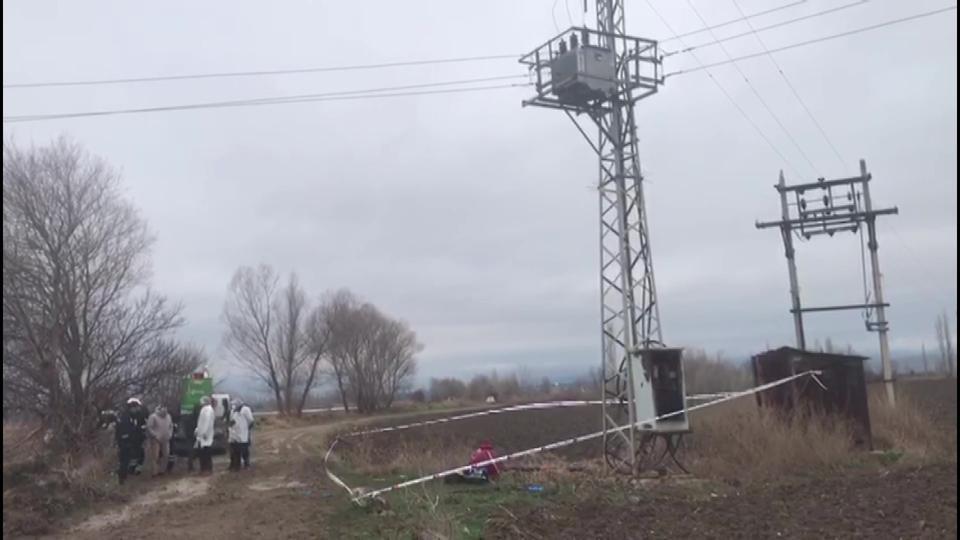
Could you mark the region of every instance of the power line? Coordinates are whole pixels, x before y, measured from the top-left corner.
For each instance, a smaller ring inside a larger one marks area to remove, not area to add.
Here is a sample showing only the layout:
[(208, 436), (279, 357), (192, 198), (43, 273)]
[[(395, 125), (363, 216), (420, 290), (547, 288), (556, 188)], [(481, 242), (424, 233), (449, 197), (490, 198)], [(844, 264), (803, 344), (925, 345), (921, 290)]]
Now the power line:
[[(787, 136), (803, 158), (817, 175), (818, 177), (823, 176), (811, 160), (788, 128), (784, 124), (736, 62), (732, 62), (733, 66), (766, 110), (775, 121), (781, 129)], [(686, 0), (687, 4), (695, 14), (706, 27), (707, 23), (691, 0)], [(728, 59), (732, 58), (725, 46), (721, 43), (719, 43), (722, 52)], [(716, 39), (715, 34), (710, 30), (710, 36)]]
[[(714, 76), (708, 69), (704, 68), (709, 78), (752, 127), (757, 133), (795, 174), (799, 177), (799, 173), (793, 165), (772, 141), (752, 119), (740, 105), (734, 100), (732, 96)], [(680, 46), (686, 46), (681, 38), (663, 16), (650, 0), (645, 0), (647, 4), (658, 18), (682, 45)], [(704, 65), (695, 53), (691, 51), (690, 55), (700, 66)]]
[(488, 55), (480, 56), (438, 59), (404, 61), (384, 63), (302, 68), (294, 69), (207, 73), (108, 79), (77, 81), (58, 81), (27, 83), (4, 84), (3, 89), (20, 88), (80, 86), (123, 84), (200, 79), (250, 77), (343, 71), (366, 70), (410, 66), (429, 65), (503, 59), (516, 59), (521, 55)]
[(187, 110), (253, 106), (360, 99), (468, 92), (527, 86), (531, 83), (520, 83), (480, 86), (448, 89), (401, 92), (395, 91), (427, 88), (448, 85), (507, 79), (526, 78), (522, 76), (505, 76), (400, 86), (375, 88), (371, 89), (263, 98), (151, 107), (65, 113), (26, 115), (3, 117), (3, 123), (10, 123), (127, 114), (135, 114)]
[(556, 18), (556, 11), (557, 5), (559, 0), (554, 0), (551, 10), (551, 16), (553, 24), (557, 33), (561, 32), (560, 31), (559, 25)]
[(516, 83), (508, 84), (436, 90), (356, 95), (344, 95), (292, 100), (258, 101), (247, 103), (201, 104), (133, 109), (128, 109), (45, 115), (35, 115), (31, 117), (4, 117), (3, 123), (11, 123), (85, 117), (172, 111), (212, 108), (271, 105), (315, 102), (369, 99), (375, 99), (393, 97), (459, 93), (530, 86), (534, 83)]
[(760, 11), (744, 16), (709, 26), (702, 27), (698, 29), (680, 34), (676, 34), (672, 37), (659, 40), (660, 45), (671, 41), (680, 40), (683, 38), (710, 30), (721, 28), (743, 21), (750, 18), (754, 18), (786, 9), (802, 4), (806, 3), (807, 0), (798, 0), (790, 3)]
[(744, 55), (708, 64), (699, 63), (697, 67), (679, 70), (666, 74), (664, 78), (696, 72), (742, 60), (749, 59), (772, 53), (783, 51), (865, 32), (901, 23), (928, 17), (957, 9), (957, 5), (953, 5), (942, 8), (896, 19), (835, 34), (824, 36), (763, 51)]
[[(750, 26), (750, 31), (743, 32), (712, 41), (692, 46), (687, 48), (665, 53), (664, 56), (667, 57), (715, 45), (750, 35), (815, 18), (839, 11), (858, 6), (868, 2), (870, 0), (858, 0), (858, 1), (813, 13), (764, 26), (758, 28), (754, 28), (747, 15), (740, 18)], [(743, 15), (743, 11), (738, 7), (738, 11)]]
[[(831, 139), (806, 103), (802, 98), (782, 68), (768, 48), (763, 40), (750, 22), (746, 21), (747, 24), (773, 64), (775, 68), (791, 91), (794, 96), (818, 130), (823, 138), (831, 148), (842, 167), (847, 168), (847, 166), (837, 147)], [(732, 0), (732, 1), (739, 13), (744, 14), (737, 0)], [(847, 7), (858, 5), (867, 1), (863, 0), (853, 4), (848, 4)]]

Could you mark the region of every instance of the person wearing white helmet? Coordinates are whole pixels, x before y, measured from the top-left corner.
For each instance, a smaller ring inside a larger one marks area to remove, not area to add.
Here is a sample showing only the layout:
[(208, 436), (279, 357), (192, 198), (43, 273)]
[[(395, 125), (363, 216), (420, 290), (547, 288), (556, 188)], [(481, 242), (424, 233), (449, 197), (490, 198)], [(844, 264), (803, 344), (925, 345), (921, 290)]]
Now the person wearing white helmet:
[(252, 433), (255, 422), (251, 407), (241, 400), (239, 403), (239, 416), (241, 416), (247, 421), (247, 435), (246, 440), (241, 447), (241, 456), (243, 464), (243, 468), (249, 468), (251, 459), (250, 456), (250, 448), (252, 444)]
[(239, 398), (234, 401), (234, 406), (233, 413), (230, 417), (229, 437), (230, 451), (230, 470), (235, 471), (240, 470), (242, 459), (244, 468), (249, 468), (249, 460), (250, 432), (253, 422), (253, 417), (251, 409), (242, 402)]
[(198, 450), (200, 466), (200, 473), (204, 475), (212, 474), (212, 448), (214, 436), (214, 432), (215, 412), (212, 403), (211, 397), (205, 395), (201, 400), (201, 407), (195, 430), (196, 443), (195, 444)]
[(132, 418), (138, 428), (136, 432), (136, 437), (135, 474), (140, 474), (145, 463), (147, 439), (146, 426), (149, 412), (138, 397), (133, 397), (127, 400), (130, 408)]
[(141, 404), (137, 398), (129, 398), (118, 416), (115, 431), (115, 440), (118, 451), (118, 460), (119, 464), (118, 471), (119, 482), (123, 484), (131, 471), (136, 472), (136, 463), (140, 458), (143, 451), (143, 424), (139, 421)]

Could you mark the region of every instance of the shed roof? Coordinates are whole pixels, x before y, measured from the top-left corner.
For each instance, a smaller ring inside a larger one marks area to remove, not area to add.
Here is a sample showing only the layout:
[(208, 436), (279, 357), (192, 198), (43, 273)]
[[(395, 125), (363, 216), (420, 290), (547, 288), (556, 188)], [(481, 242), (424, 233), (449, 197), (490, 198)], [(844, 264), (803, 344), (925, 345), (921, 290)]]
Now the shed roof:
[(797, 355), (805, 358), (838, 361), (863, 361), (868, 360), (868, 357), (857, 355), (852, 355), (836, 353), (820, 352), (799, 349), (787, 346), (783, 346), (776, 349), (769, 350), (753, 356), (758, 359), (774, 358), (778, 358)]

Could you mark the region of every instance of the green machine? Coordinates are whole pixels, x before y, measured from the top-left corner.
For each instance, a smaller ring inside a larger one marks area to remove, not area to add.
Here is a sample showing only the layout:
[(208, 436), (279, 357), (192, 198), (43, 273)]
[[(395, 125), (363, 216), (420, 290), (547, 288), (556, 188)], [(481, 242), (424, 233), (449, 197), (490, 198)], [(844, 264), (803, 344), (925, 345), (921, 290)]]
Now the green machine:
[(214, 425), (214, 437), (213, 450), (215, 454), (221, 454), (226, 452), (227, 442), (227, 428), (229, 421), (229, 397), (225, 394), (214, 394), (214, 387), (213, 378), (206, 368), (193, 373), (185, 378), (179, 413), (175, 421), (171, 455), (186, 457), (190, 455), (194, 444), (193, 434), (195, 427), (194, 410), (199, 407), (201, 400), (204, 396), (212, 397), (215, 401), (214, 406), (216, 417)]
[(211, 396), (214, 390), (213, 379), (206, 370), (191, 374), (185, 378), (183, 395), (180, 406), (180, 411), (182, 415), (190, 415), (195, 406), (199, 405), (203, 396)]

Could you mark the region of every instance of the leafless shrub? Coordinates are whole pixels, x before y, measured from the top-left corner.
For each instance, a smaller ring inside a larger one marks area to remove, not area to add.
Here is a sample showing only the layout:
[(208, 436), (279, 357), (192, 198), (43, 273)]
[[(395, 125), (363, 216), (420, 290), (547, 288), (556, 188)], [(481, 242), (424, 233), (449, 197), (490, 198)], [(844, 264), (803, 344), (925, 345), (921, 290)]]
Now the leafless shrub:
[(708, 393), (743, 390), (753, 385), (752, 375), (745, 365), (733, 363), (725, 360), (718, 354), (711, 357), (705, 351), (697, 349), (689, 349), (684, 351), (683, 364), (686, 390), (688, 394)]

